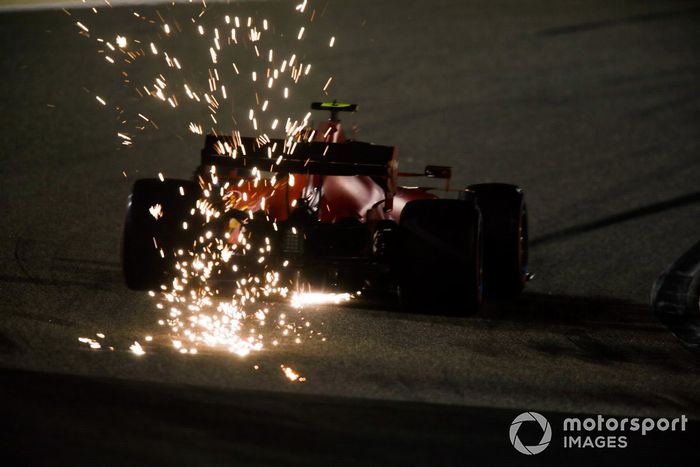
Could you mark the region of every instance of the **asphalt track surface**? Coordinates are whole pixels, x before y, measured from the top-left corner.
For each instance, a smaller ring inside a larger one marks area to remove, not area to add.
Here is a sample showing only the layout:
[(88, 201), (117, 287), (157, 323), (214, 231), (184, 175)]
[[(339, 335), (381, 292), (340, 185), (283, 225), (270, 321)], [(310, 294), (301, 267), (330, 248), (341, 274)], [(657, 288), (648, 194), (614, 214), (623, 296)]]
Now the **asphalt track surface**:
[[(155, 322), (160, 317), (148, 295), (127, 290), (121, 278), (118, 252), (125, 200), (134, 179), (163, 172), (170, 177), (187, 177), (196, 164), (200, 140), (185, 132), (174, 113), (154, 104), (149, 113), (162, 129), (144, 132), (129, 150), (119, 148), (117, 114), (95, 102), (95, 93), (126, 106), (137, 100), (115, 80), (114, 69), (97, 55), (95, 42), (78, 36), (74, 21), (83, 18), (96, 30), (135, 34), (131, 7), (94, 16), (86, 9), (69, 18), (59, 10), (1, 13), (0, 163), (0, 357), (5, 438), (26, 463), (263, 463), (329, 463), (339, 457), (347, 463), (467, 463), (470, 459), (577, 463), (696, 457), (691, 436), (672, 434), (619, 451), (575, 452), (554, 448), (529, 460), (514, 451), (508, 440), (509, 423), (519, 412), (535, 410), (557, 420), (566, 413), (675, 417), (685, 413), (696, 427), (700, 416), (700, 361), (655, 318), (648, 304), (651, 287), (658, 274), (698, 240), (700, 158), (700, 5), (696, 2), (410, 2), (330, 2), (315, 26), (319, 42), (307, 41), (303, 53), (314, 66), (313, 79), (296, 89), (281, 111), (297, 112), (319, 98), (327, 76), (334, 76), (330, 96), (362, 104), (350, 121), (361, 126), (360, 139), (401, 146), (402, 169), (418, 170), (428, 162), (454, 166), (454, 186), (485, 181), (505, 181), (521, 185), (527, 193), (531, 219), (531, 269), (537, 276), (519, 300), (489, 304), (469, 318), (440, 317), (440, 309), (407, 315), (388, 306), (352, 304), (304, 311), (329, 338), (270, 350), (243, 359), (215, 351), (189, 356), (177, 355)], [(291, 11), (288, 3), (272, 1), (210, 6), (207, 15), (261, 15), (283, 26)], [(92, 351), (76, 339), (103, 331), (115, 351)], [(127, 345), (149, 333), (157, 337), (141, 358), (130, 353)], [(308, 379), (304, 384), (288, 382), (278, 369), (281, 363), (294, 367)], [(186, 47), (181, 54), (196, 69), (206, 70), (208, 56), (189, 56)], [(186, 22), (195, 9), (178, 5), (166, 13)], [(138, 11), (154, 18), (154, 7), (142, 7)], [(333, 50), (325, 42), (332, 34), (338, 39)]]

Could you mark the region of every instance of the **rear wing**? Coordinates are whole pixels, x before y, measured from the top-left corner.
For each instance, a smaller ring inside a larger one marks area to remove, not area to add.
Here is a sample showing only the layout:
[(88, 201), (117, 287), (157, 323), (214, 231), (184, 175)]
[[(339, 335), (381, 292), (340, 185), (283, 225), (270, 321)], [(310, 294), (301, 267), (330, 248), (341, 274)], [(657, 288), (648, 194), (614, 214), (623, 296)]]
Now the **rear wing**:
[(204, 147), (201, 152), (201, 164), (233, 169), (256, 170), (278, 173), (288, 173), (330, 175), (362, 175), (388, 178), (390, 182), (395, 182), (398, 152), (397, 147), (376, 145), (362, 142), (329, 143), (323, 142), (294, 142), (289, 140), (211, 135), (207, 135)]
[(445, 191), (450, 191), (450, 183), (452, 172), (451, 167), (447, 166), (427, 165), (422, 173), (398, 172), (397, 177), (420, 177), (441, 179), (445, 179)]

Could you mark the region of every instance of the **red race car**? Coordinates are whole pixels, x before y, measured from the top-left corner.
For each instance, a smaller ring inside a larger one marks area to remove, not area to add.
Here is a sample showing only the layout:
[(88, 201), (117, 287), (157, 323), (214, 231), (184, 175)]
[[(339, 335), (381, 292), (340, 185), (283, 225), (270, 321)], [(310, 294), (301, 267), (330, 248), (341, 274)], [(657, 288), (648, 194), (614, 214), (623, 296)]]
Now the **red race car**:
[[(412, 310), (464, 314), (476, 311), (485, 296), (513, 296), (521, 292), (529, 277), (527, 215), (523, 191), (515, 185), (496, 183), (479, 184), (452, 191), (449, 186), (451, 167), (429, 165), (422, 174), (399, 172), (396, 146), (383, 146), (346, 139), (337, 113), (357, 110), (355, 105), (335, 102), (313, 103), (311, 109), (330, 111), (331, 115), (316, 131), (305, 127), (286, 139), (207, 135), (194, 180), (137, 179), (129, 199), (122, 246), (122, 264), (127, 286), (136, 290), (154, 289), (173, 280), (182, 255), (197, 259), (192, 247), (212, 239), (217, 241), (204, 249), (210, 257), (207, 281), (234, 279), (233, 269), (238, 275), (264, 271), (280, 271), (284, 283), (297, 287), (342, 291), (364, 290), (398, 294), (402, 306)], [(419, 176), (444, 180), (444, 189), (400, 186), (399, 178)], [(436, 191), (454, 195), (453, 200), (436, 196)]]

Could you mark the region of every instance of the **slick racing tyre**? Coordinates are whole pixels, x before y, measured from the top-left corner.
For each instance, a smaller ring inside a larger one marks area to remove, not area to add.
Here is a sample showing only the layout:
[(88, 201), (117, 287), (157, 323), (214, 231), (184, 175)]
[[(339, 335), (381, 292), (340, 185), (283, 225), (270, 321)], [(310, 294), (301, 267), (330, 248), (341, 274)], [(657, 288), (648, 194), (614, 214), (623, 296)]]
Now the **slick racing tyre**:
[(398, 242), (396, 266), (400, 302), (404, 309), (415, 312), (460, 315), (467, 315), (476, 311), (482, 303), (482, 246), (481, 217), (474, 200), (457, 200), (435, 199), (410, 201), (402, 211), (398, 233)]
[(523, 289), (528, 278), (528, 231), (527, 210), (522, 189), (513, 185), (497, 183), (476, 184), (467, 188), (476, 195), (477, 203), (482, 214), (484, 238), (484, 291), (487, 297), (508, 298), (518, 295)]
[(135, 290), (145, 290), (157, 288), (172, 275), (174, 261), (174, 251), (181, 248), (187, 250), (192, 244), (194, 237), (194, 228), (183, 230), (183, 222), (191, 219), (190, 210), (194, 208), (200, 193), (199, 186), (190, 181), (176, 180), (142, 179), (136, 181), (129, 198), (124, 226), (121, 248), (122, 269), (127, 286)]

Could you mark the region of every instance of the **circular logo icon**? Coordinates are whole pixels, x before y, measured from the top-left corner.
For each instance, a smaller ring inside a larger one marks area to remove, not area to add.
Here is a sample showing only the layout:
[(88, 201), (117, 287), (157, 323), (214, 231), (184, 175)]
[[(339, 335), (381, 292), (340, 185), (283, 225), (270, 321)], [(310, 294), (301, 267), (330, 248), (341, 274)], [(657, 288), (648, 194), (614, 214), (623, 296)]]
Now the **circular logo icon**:
[[(547, 419), (539, 413), (533, 412), (524, 412), (516, 417), (513, 421), (510, 427), (510, 440), (514, 448), (522, 454), (531, 455), (538, 454), (545, 450), (551, 441), (552, 435), (551, 427)], [(518, 436), (518, 432), (523, 422), (537, 422), (542, 430), (543, 434), (538, 444), (527, 446), (522, 443)]]

